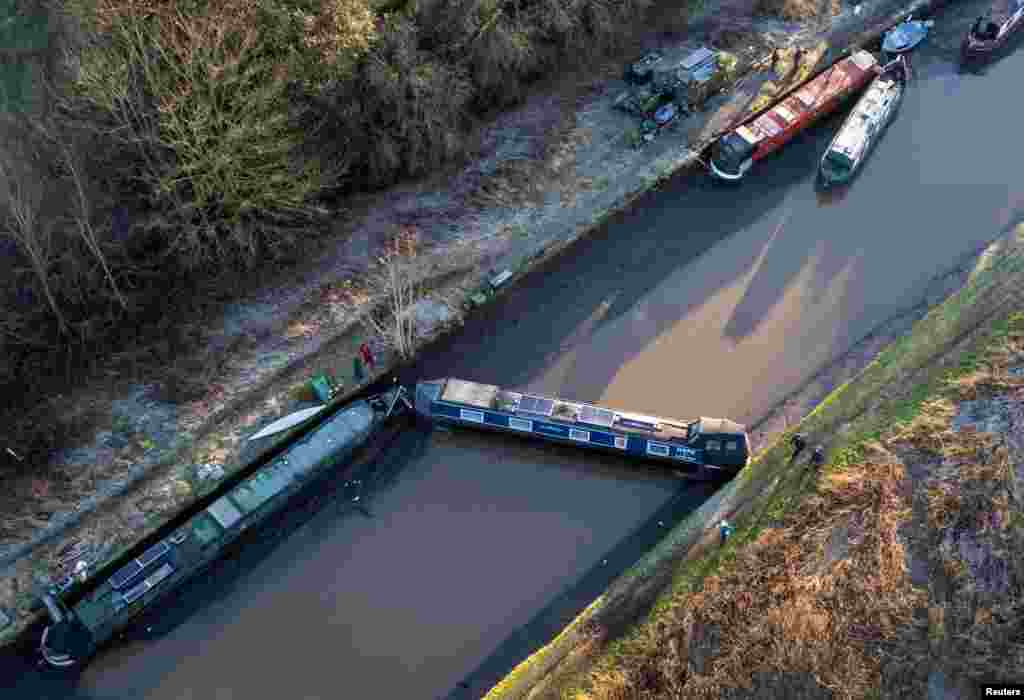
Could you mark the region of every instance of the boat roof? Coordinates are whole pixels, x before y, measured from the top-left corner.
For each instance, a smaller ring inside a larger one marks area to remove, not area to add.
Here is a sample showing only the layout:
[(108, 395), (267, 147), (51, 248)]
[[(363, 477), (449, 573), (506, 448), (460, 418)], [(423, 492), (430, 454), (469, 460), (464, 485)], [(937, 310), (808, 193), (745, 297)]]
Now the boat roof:
[(705, 417), (702, 416), (699, 420), (699, 431), (703, 434), (740, 434), (745, 432), (745, 426), (730, 420)]
[(453, 378), (448, 378), (441, 399), (447, 401), (456, 402), (483, 408), (491, 408), (500, 390), (497, 385), (484, 384)]
[[(516, 411), (548, 416), (555, 415), (559, 406), (568, 406), (578, 411), (577, 422), (621, 429), (640, 428), (648, 430), (657, 437), (687, 439), (687, 424), (691, 422), (607, 408), (587, 403), (504, 390), (497, 386), (452, 378), (447, 378), (441, 400), (493, 410), (499, 397), (517, 398)], [(745, 426), (726, 419), (700, 417), (699, 422), (700, 432), (708, 434), (742, 434), (745, 430)]]
[(867, 127), (871, 122), (879, 117), (887, 96), (894, 92), (898, 86), (896, 81), (887, 77), (880, 77), (873, 81), (868, 90), (856, 105), (850, 116), (842, 126), (830, 150), (841, 153), (853, 159), (867, 139)]
[(806, 111), (812, 109), (824, 100), (845, 89), (866, 71), (877, 69), (878, 61), (870, 52), (859, 50), (850, 56), (837, 62), (810, 81), (797, 91), (751, 121), (736, 128), (735, 133), (752, 145), (756, 145), (765, 139), (774, 137)]

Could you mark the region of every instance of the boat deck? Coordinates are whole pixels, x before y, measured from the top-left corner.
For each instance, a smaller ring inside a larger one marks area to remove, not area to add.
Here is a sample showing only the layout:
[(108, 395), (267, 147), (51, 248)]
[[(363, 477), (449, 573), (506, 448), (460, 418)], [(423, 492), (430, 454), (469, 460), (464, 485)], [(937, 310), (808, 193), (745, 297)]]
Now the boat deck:
[(446, 401), (480, 408), (527, 415), (608, 428), (619, 431), (645, 433), (655, 438), (669, 441), (686, 442), (689, 434), (687, 425), (662, 418), (638, 414), (619, 412), (589, 404), (545, 397), (505, 390), (497, 386), (450, 378), (439, 399)]

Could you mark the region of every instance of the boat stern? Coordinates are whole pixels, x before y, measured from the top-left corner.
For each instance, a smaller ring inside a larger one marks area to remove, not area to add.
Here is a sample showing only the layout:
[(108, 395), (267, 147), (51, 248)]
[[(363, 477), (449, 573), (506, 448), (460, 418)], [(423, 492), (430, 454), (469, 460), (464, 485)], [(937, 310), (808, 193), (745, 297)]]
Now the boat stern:
[(91, 634), (82, 622), (52, 592), (42, 596), (42, 601), (48, 612), (51, 623), (45, 627), (40, 638), (39, 651), (43, 660), (49, 667), (57, 669), (66, 669), (76, 666), (91, 655), (95, 649), (95, 644)]
[(753, 164), (753, 159), (757, 146), (757, 137), (744, 126), (740, 127), (720, 137), (711, 147), (708, 162), (709, 169), (713, 175), (720, 180), (733, 182), (741, 180)]
[(719, 180), (730, 182), (736, 182), (741, 181), (752, 164), (749, 160), (744, 163), (734, 172), (730, 172), (723, 167), (716, 164), (713, 158), (708, 163), (710, 172)]

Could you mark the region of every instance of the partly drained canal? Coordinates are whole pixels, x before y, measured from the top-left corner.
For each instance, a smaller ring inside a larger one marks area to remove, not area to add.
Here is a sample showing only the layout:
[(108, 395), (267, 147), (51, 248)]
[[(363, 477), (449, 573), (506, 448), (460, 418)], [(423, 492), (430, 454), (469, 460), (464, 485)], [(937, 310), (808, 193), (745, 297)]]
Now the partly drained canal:
[[(938, 17), (936, 42), (913, 58), (916, 77), (896, 120), (851, 188), (825, 201), (812, 186), (816, 164), (838, 122), (825, 123), (759, 166), (739, 188), (716, 186), (703, 176), (679, 178), (533, 277), (430, 354), (409, 377), (451, 375), (681, 418), (709, 415), (752, 422), (870, 328), (917, 300), (929, 278), (1015, 221), (1024, 203), (1017, 128), (1024, 108), (1024, 50), (1015, 52), (980, 75), (958, 74)], [(78, 675), (64, 680), (41, 674), (13, 657), (0, 660), (0, 688), (5, 698), (200, 699), (285, 698), (475, 698), (636, 559), (661, 531), (707, 497), (707, 487), (682, 485), (655, 469), (636, 469), (611, 458), (463, 431), (414, 430), (402, 436), (374, 465), (390, 476), (362, 513), (336, 499), (303, 524), (253, 546), (183, 593), (151, 623), (153, 632), (104, 653)], [(537, 627), (521, 630), (541, 613)]]

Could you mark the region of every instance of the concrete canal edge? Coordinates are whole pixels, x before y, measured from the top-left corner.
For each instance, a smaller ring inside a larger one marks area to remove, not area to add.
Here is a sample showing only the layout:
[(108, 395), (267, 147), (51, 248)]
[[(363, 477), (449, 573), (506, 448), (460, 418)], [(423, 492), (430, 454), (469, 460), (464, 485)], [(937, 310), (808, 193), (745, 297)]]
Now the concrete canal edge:
[[(510, 273), (489, 296), (488, 302), (505, 294), (531, 272), (554, 258), (578, 241), (597, 230), (616, 214), (626, 210), (638, 199), (681, 172), (698, 165), (701, 155), (719, 134), (712, 133), (674, 155), (669, 154), (653, 161), (650, 166), (656, 176), (643, 179), (640, 186), (628, 192), (610, 206), (594, 211), (588, 222), (571, 227), (565, 234), (551, 238), (537, 250), (524, 256), (508, 269)], [(267, 395), (279, 378), (293, 373), (306, 358), (299, 358), (278, 369), (219, 411), (180, 444), (160, 453), (148, 464), (141, 464), (106, 498), (116, 498), (151, 478), (152, 474), (179, 468), (190, 444), (196, 444), (221, 430), (246, 405)], [(883, 31), (910, 12), (925, 12), (941, 4), (943, 0), (916, 0), (908, 4), (895, 0), (878, 0), (878, 11), (860, 20), (865, 30), (849, 37), (839, 46), (830, 46), (812, 74), (816, 74), (853, 49), (877, 39)], [(5, 568), (31, 554), (35, 548), (57, 539), (88, 517), (90, 512), (103, 507), (104, 501), (97, 498), (93, 503), (82, 504), (77, 510), (27, 544), (5, 553), (0, 563)], [(243, 462), (224, 465), (224, 476), (206, 483), (203, 493), (219, 488), (222, 483), (243, 471), (250, 470), (268, 454), (289, 442), (304, 428), (297, 428), (277, 435)], [(22, 610), (14, 610), (10, 616), (14, 622), (0, 630), (0, 646), (14, 643), (27, 628), (41, 618), (42, 611), (26, 616)], [(327, 414), (367, 391), (368, 384), (362, 384), (334, 396), (328, 403)], [(422, 353), (453, 330), (452, 324), (442, 324), (428, 331), (416, 353)], [(358, 319), (338, 327), (321, 347), (327, 347), (354, 332), (359, 326)], [(140, 532), (137, 542), (151, 535), (179, 515), (179, 511), (165, 513), (144, 532)], [(370, 379), (376, 380), (388, 375), (405, 363), (391, 361), (383, 363)], [(122, 549), (96, 565), (95, 575), (126, 550)], [(792, 86), (776, 96), (781, 99), (796, 87)], [(484, 277), (480, 286), (487, 287), (488, 277)], [(828, 40), (830, 33), (824, 32), (819, 37)]]

